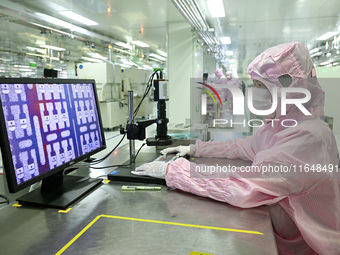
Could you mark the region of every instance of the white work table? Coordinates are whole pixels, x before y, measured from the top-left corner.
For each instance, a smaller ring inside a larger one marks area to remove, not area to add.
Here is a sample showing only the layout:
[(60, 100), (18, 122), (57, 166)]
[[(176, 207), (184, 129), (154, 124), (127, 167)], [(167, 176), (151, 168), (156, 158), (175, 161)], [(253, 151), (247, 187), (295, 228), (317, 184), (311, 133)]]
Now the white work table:
[[(146, 185), (163, 187), (160, 191), (122, 191), (122, 185), (142, 184), (111, 181), (100, 186), (84, 198), (71, 206), (69, 211), (61, 211), (57, 209), (33, 207), (24, 205), (20, 207), (13, 206), (14, 201), (9, 205), (0, 208), (0, 244), (1, 254), (118, 254), (182, 254), (260, 254), (277, 254), (277, 250), (269, 213), (266, 206), (248, 209), (242, 209), (206, 198), (200, 197), (161, 185), (145, 184)], [(82, 167), (71, 174), (86, 176), (97, 176), (108, 173), (114, 169), (90, 170), (86, 167)], [(122, 163), (127, 160), (129, 148), (125, 145), (120, 147), (115, 155), (109, 161)], [(4, 176), (0, 176), (1, 184)]]

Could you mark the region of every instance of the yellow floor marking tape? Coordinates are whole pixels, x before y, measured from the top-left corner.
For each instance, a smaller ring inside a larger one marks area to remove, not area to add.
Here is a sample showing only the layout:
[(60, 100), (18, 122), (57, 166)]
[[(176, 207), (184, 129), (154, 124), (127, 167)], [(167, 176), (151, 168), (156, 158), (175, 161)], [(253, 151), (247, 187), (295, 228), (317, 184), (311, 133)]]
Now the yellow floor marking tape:
[(98, 220), (103, 217), (103, 218), (107, 218), (118, 219), (145, 222), (163, 224), (180, 226), (197, 228), (208, 229), (224, 231), (235, 232), (253, 234), (263, 235), (263, 233), (257, 231), (243, 230), (238, 229), (224, 228), (208, 226), (197, 225), (180, 223), (172, 222), (160, 221), (143, 219), (126, 217), (119, 216), (105, 215), (99, 215), (82, 230), (71, 240), (60, 250), (56, 253), (56, 255), (60, 255), (83, 234)]
[(57, 255), (61, 254), (73, 243), (84, 233), (99, 219), (103, 216), (101, 215), (99, 215), (82, 230), (72, 239), (60, 250), (55, 254)]
[(20, 207), (23, 205), (19, 204), (19, 202), (16, 203), (11, 206)]
[(57, 212), (62, 213), (67, 213), (73, 208), (69, 208), (66, 210), (60, 210)]
[(227, 228), (223, 228), (208, 226), (197, 225), (180, 223), (172, 222), (161, 221), (149, 220), (145, 219), (133, 218), (117, 216), (105, 215), (101, 215), (102, 217), (119, 219), (128, 220), (139, 221), (143, 222), (156, 223), (162, 224), (173, 225), (189, 227), (201, 228), (205, 229), (209, 229), (225, 231), (239, 232), (243, 233), (258, 234), (262, 235), (264, 234), (256, 231), (243, 230)]
[(191, 251), (190, 254), (191, 255), (214, 255), (216, 254), (204, 253)]

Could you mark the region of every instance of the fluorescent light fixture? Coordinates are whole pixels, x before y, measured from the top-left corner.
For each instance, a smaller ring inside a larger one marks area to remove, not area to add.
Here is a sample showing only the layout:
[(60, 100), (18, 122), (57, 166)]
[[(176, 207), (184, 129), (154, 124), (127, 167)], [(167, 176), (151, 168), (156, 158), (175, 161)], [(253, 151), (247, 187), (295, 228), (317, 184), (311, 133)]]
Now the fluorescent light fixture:
[(152, 67), (148, 65), (143, 65), (142, 67), (145, 69), (149, 70), (153, 70), (153, 67)]
[(65, 51), (66, 49), (65, 48), (55, 47), (57, 46), (45, 45), (40, 45), (40, 47), (49, 49), (59, 51)]
[(338, 34), (338, 32), (328, 32), (324, 34), (317, 38), (316, 40), (323, 41), (328, 39)]
[(130, 60), (125, 59), (121, 59), (120, 61), (125, 64), (128, 65), (132, 66), (133, 65), (137, 66), (138, 65), (134, 63)]
[(99, 59), (86, 57), (82, 57), (82, 59), (92, 62), (103, 62), (103, 61)]
[(223, 3), (223, 0), (207, 0), (207, 4), (210, 11), (210, 14), (215, 18), (221, 17), (225, 17), (225, 11)]
[(39, 57), (44, 58), (47, 56), (39, 54), (31, 53), (25, 53), (26, 55)]
[(226, 52), (226, 56), (233, 56), (233, 51), (226, 51), (225, 54)]
[(322, 52), (318, 52), (313, 54), (310, 56), (313, 57), (324, 55), (323, 54)]
[(55, 32), (63, 34), (71, 37), (72, 38), (76, 37), (75, 36), (69, 33), (59, 30), (46, 26), (36, 23), (34, 23), (32, 22), (31, 24), (44, 28), (49, 29), (47, 30), (55, 31)]
[(160, 63), (164, 62), (160, 60), (149, 56), (149, 59), (152, 60), (156, 61)]
[(330, 64), (330, 62), (328, 61), (326, 61), (321, 63), (318, 65), (324, 66)]
[(55, 25), (63, 27), (72, 30), (70, 31), (75, 31), (83, 34), (88, 35), (88, 31), (87, 30), (69, 23), (59, 19), (53, 17), (42, 13), (35, 13), (35, 15), (47, 22), (51, 23)]
[(114, 47), (112, 49), (117, 51), (125, 53), (131, 55), (131, 53), (127, 51)]
[(157, 53), (164, 57), (167, 57), (167, 53), (161, 50), (157, 50)]
[(26, 72), (31, 72), (32, 70), (31, 69), (27, 69), (23, 68), (24, 69), (18, 69), (19, 71)]
[(71, 11), (60, 11), (59, 13), (73, 20), (84, 24), (89, 26), (98, 25), (98, 23), (92, 20), (78, 14)]
[(149, 54), (150, 57), (156, 58), (163, 61), (166, 61), (166, 58), (163, 57), (153, 53)]
[(231, 44), (231, 40), (230, 37), (220, 37), (221, 43), (224, 44)]
[(131, 65), (124, 64), (122, 63), (117, 64), (120, 65), (122, 67), (127, 68), (131, 68)]
[(115, 44), (119, 46), (124, 48), (129, 49), (131, 50), (132, 46), (129, 44), (121, 42), (115, 42)]
[(24, 65), (14, 65), (14, 67), (19, 68), (30, 68), (30, 66)]
[(313, 54), (319, 51), (319, 48), (315, 48), (311, 50), (308, 52), (311, 54)]
[(131, 41), (131, 43), (141, 47), (144, 48), (144, 47), (148, 47), (151, 46), (141, 41)]
[(108, 60), (108, 58), (101, 55), (97, 53), (90, 53), (92, 54), (88, 54), (93, 58), (105, 60)]
[(43, 54), (46, 53), (46, 49), (37, 48), (28, 46), (26, 46), (27, 49), (31, 51), (36, 51)]
[(59, 61), (60, 59), (57, 57), (50, 57), (51, 60), (55, 60)]

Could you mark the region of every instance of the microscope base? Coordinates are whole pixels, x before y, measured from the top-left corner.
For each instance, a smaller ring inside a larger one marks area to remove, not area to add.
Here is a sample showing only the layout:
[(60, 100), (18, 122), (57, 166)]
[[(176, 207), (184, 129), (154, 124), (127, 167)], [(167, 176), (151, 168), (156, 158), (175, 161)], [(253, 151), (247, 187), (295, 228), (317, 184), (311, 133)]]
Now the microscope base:
[[(131, 171), (134, 171), (136, 167), (141, 165), (144, 163), (152, 162), (160, 156), (160, 154), (155, 152), (156, 153), (145, 153), (141, 152), (138, 156), (135, 163), (132, 164), (128, 166), (120, 167), (116, 167), (118, 168), (107, 175), (108, 179), (112, 181), (132, 182), (139, 183), (144, 183), (161, 184), (165, 185), (166, 183), (164, 179), (160, 179), (146, 176), (140, 176), (131, 174)], [(130, 159), (128, 161), (124, 163), (124, 165), (130, 163)]]
[(170, 138), (162, 140), (154, 138), (147, 138), (146, 140), (147, 146), (165, 146), (172, 145), (173, 142), (170, 136), (168, 137)]

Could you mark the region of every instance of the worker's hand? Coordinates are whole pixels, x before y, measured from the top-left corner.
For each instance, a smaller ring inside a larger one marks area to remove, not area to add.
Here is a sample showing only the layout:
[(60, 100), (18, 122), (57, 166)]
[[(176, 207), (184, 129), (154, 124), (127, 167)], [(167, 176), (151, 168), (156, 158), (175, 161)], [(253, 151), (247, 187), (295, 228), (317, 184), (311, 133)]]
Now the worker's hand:
[(169, 163), (167, 163), (159, 161), (154, 161), (156, 162), (146, 163), (136, 168), (135, 171), (131, 171), (132, 174), (137, 175), (148, 176), (163, 179), (165, 179), (166, 171), (167, 167)]
[(170, 147), (162, 150), (161, 152), (163, 155), (167, 155), (169, 153), (176, 153), (180, 156), (191, 155), (191, 154), (193, 155), (195, 151), (195, 145), (191, 144), (193, 145), (185, 146)]

